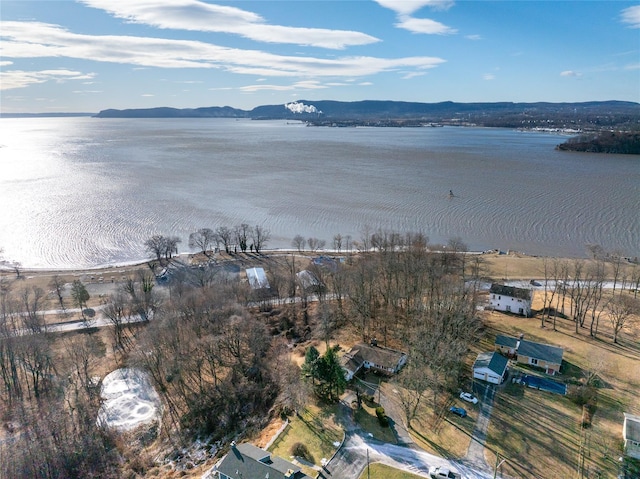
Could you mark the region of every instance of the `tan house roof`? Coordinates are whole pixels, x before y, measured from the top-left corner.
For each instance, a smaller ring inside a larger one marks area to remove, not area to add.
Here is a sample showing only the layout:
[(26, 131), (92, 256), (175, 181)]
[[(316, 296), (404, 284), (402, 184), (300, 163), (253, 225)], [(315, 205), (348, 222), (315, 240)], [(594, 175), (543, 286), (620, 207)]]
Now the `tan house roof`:
[(354, 372), (358, 370), (363, 365), (365, 361), (378, 367), (388, 369), (395, 369), (406, 355), (405, 353), (392, 349), (375, 345), (375, 346), (364, 343), (359, 343), (352, 347), (351, 350), (344, 355), (341, 360), (344, 368)]

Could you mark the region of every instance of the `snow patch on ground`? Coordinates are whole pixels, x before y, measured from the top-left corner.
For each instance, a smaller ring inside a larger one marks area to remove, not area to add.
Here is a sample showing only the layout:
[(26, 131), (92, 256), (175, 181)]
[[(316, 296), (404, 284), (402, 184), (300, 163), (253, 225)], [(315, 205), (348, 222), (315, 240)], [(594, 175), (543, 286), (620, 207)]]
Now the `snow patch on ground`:
[(109, 373), (102, 381), (101, 395), (103, 402), (98, 414), (98, 422), (102, 423), (109, 427), (121, 430), (131, 430), (142, 424), (151, 422), (158, 418), (160, 413), (160, 398), (150, 382), (146, 373), (140, 370), (131, 368), (122, 368)]

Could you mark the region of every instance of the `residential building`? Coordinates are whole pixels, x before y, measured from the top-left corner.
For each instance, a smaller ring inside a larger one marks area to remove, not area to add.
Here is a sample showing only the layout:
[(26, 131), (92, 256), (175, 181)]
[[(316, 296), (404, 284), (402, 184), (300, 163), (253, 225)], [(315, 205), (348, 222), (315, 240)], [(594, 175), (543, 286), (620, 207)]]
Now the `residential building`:
[(392, 375), (398, 372), (407, 361), (407, 355), (403, 352), (377, 345), (377, 341), (374, 339), (371, 344), (361, 343), (354, 346), (341, 358), (341, 364), (345, 372), (345, 377), (347, 381), (351, 380), (356, 373), (361, 369), (374, 370), (387, 375)]
[(533, 290), (494, 283), (491, 285), (489, 293), (489, 305), (495, 310), (513, 313), (528, 317), (532, 315)]
[(495, 384), (501, 384), (504, 380), (506, 376), (508, 363), (508, 359), (497, 352), (487, 352), (478, 354), (477, 358), (473, 365), (473, 378), (483, 380)]
[(276, 456), (272, 456), (269, 452), (248, 443), (238, 444), (232, 443), (230, 451), (216, 467), (214, 470), (214, 477), (219, 479), (312, 479), (302, 472), (299, 466)]
[(563, 358), (563, 348), (559, 347), (532, 341), (524, 340), (522, 335), (518, 338), (501, 335), (497, 335), (495, 342), (496, 350), (509, 357), (515, 358), (518, 363), (532, 366), (544, 369), (547, 374), (554, 375), (560, 371)]

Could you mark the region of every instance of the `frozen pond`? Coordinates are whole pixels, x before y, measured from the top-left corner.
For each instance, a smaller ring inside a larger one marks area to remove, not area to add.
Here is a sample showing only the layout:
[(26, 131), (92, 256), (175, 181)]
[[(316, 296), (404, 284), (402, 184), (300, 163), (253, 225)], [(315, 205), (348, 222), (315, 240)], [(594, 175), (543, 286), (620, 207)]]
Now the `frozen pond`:
[(131, 430), (140, 425), (149, 423), (159, 418), (160, 414), (160, 399), (145, 372), (131, 368), (122, 368), (109, 373), (103, 380), (101, 391), (103, 402), (98, 415), (98, 421), (110, 427), (122, 430)]

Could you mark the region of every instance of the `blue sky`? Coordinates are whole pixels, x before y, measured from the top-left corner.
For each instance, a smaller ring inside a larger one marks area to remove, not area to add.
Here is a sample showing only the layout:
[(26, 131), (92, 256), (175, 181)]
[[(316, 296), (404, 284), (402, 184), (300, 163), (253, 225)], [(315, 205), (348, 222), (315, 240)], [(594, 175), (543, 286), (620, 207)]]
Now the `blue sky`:
[(299, 99), (352, 101), (369, 99), (432, 102), (446, 101), (471, 102), (511, 101), (515, 102), (617, 100), (640, 102), (640, 3), (615, 1), (354, 0), (280, 0), (274, 1), (152, 0), (0, 1), (0, 107), (2, 112), (95, 112), (108, 108), (231, 106), (248, 110), (259, 105), (288, 103)]

